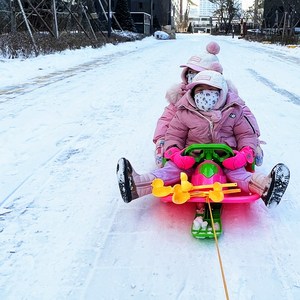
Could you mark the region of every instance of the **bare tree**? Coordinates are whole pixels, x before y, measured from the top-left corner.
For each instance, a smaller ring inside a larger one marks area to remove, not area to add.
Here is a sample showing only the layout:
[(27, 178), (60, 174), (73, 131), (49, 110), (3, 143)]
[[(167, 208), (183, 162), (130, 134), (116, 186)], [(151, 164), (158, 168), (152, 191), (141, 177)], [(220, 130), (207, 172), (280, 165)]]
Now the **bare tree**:
[[(290, 29), (294, 29), (300, 21), (300, 1), (298, 0), (283, 0), (281, 1), (283, 6), (284, 12), (286, 14), (286, 18), (287, 18), (285, 26)], [(289, 33), (292, 34), (293, 32), (293, 30), (289, 30)]]
[(264, 0), (255, 0), (254, 4), (245, 11), (243, 13), (244, 21), (247, 22), (249, 20), (253, 21), (255, 27), (259, 27), (263, 26), (263, 19), (264, 21), (263, 14), (264, 4)]
[[(179, 24), (178, 28), (179, 27), (181, 31), (187, 31), (189, 25), (188, 23), (190, 8), (190, 6), (198, 6), (192, 0), (188, 0), (186, 6), (185, 11), (182, 17), (180, 14), (180, 20), (177, 20), (177, 24)], [(181, 4), (182, 6), (182, 3)]]
[(217, 17), (220, 24), (220, 29), (225, 31), (226, 35), (228, 33), (231, 27), (231, 23), (233, 19), (237, 16), (241, 8), (240, 7), (240, 2), (237, 0), (208, 0), (212, 3), (216, 4), (217, 8), (214, 12), (214, 16)]

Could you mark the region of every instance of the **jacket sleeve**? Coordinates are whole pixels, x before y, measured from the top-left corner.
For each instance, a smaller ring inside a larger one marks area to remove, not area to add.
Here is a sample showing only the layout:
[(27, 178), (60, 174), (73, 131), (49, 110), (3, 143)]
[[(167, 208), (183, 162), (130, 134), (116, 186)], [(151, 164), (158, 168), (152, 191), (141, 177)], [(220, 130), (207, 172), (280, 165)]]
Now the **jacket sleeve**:
[(234, 134), (236, 139), (237, 145), (237, 149), (240, 150), (244, 147), (248, 146), (252, 148), (255, 152), (258, 142), (257, 135), (253, 127), (247, 118), (244, 114), (242, 110), (240, 114), (240, 115), (234, 127)]
[(171, 104), (171, 103), (166, 107), (165, 107), (164, 111), (160, 118), (158, 119), (156, 127), (153, 138), (153, 142), (156, 143), (158, 139), (164, 138), (167, 130), (171, 121), (173, 118), (177, 110), (177, 109), (174, 104)]
[(179, 149), (183, 149), (185, 146), (188, 132), (188, 128), (186, 124), (182, 120), (182, 116), (180, 111), (178, 111), (170, 123), (170, 125), (166, 133), (165, 138), (165, 142), (164, 149), (167, 149), (173, 146), (175, 146), (179, 148)]

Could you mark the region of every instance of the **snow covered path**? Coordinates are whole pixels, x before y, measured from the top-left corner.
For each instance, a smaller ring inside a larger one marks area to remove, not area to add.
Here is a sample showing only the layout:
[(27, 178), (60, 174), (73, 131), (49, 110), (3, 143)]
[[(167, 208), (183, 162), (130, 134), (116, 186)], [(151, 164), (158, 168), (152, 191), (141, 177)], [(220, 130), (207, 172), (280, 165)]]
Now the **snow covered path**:
[(179, 206), (162, 203), (150, 195), (127, 205), (121, 201), (116, 181), (115, 166), (118, 158), (124, 156), (130, 159), (138, 172), (145, 172), (154, 168), (152, 136), (157, 120), (166, 104), (164, 96), (167, 87), (180, 81), (180, 66), (192, 55), (201, 52), (209, 41), (214, 40), (222, 46), (219, 56), (226, 77), (234, 82), (241, 96), (256, 115), (264, 139), (265, 162), (258, 170), (266, 173), (279, 161), (285, 162), (291, 169), (291, 183), (280, 206), (272, 210), (266, 209), (261, 201), (248, 205), (226, 205), (223, 212), (224, 233), (219, 242), (230, 299), (244, 300), (287, 299), (300, 299), (300, 264), (298, 256), (300, 244), (296, 234), (299, 227), (299, 185), (300, 173), (296, 150), (300, 148), (300, 95), (299, 74), (300, 50), (247, 42), (229, 37), (213, 37), (205, 35), (178, 35), (177, 40), (159, 41), (150, 37), (142, 41), (97, 49), (89, 49), (23, 61), (0, 61), (5, 77), (1, 78), (0, 93), (0, 140), (1, 144), (0, 217), (0, 299), (226, 299), (214, 241), (197, 241), (190, 236), (190, 229), (195, 209), (193, 204)]

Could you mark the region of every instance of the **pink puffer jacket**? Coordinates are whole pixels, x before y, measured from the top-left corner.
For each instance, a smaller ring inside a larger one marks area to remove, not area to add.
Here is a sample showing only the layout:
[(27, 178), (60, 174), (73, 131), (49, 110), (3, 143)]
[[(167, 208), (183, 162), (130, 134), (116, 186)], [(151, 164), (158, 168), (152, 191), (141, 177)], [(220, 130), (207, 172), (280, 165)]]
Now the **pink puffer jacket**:
[(256, 132), (243, 111), (245, 104), (236, 94), (230, 92), (227, 94), (226, 103), (219, 116), (211, 118), (200, 112), (196, 107), (189, 90), (181, 99), (175, 115), (169, 124), (169, 127), (165, 136), (165, 143), (164, 148), (165, 150), (172, 146), (177, 146), (180, 150), (194, 143), (221, 143), (226, 144), (234, 149), (239, 150), (244, 147), (248, 146), (255, 150), (257, 146), (258, 141)]
[[(153, 136), (153, 140), (154, 144), (160, 139), (165, 139), (165, 135), (170, 123), (176, 112), (177, 108), (180, 104), (180, 100), (186, 92), (186, 82), (182, 82), (171, 87), (167, 92), (165, 97), (169, 103), (169, 105), (165, 107), (164, 111), (160, 118), (158, 119), (156, 128)], [(255, 131), (258, 139), (259, 135), (260, 137), (260, 132), (258, 124), (256, 119), (249, 107), (247, 107), (244, 103), (243, 108), (244, 114)], [(234, 94), (238, 95), (238, 91), (231, 81), (227, 80), (228, 87), (230, 92)]]
[(184, 68), (181, 74), (182, 82), (177, 84), (175, 84), (168, 89), (165, 96), (166, 99), (169, 103), (169, 105), (165, 108), (163, 113), (159, 119), (158, 119), (156, 128), (154, 133), (153, 140), (154, 144), (156, 144), (158, 140), (162, 139), (164, 140), (166, 132), (169, 126), (170, 121), (171, 121), (175, 114), (176, 113), (178, 104), (180, 100), (187, 91), (187, 87), (188, 83), (186, 76), (187, 68), (188, 67)]
[(177, 110), (177, 107), (180, 100), (186, 92), (186, 88), (187, 82), (182, 82), (182, 83), (174, 85), (168, 90), (165, 97), (169, 103), (169, 105), (165, 107), (164, 111), (160, 118), (158, 119), (156, 128), (154, 134), (153, 138), (153, 142), (156, 143), (159, 139), (164, 138), (170, 122), (174, 116)]

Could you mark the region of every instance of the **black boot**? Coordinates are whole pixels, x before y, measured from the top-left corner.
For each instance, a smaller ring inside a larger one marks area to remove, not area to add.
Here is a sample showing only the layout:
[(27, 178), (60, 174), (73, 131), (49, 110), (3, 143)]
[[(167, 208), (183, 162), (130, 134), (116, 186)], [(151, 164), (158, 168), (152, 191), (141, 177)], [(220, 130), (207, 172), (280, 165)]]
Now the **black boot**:
[(120, 190), (121, 195), (125, 203), (129, 203), (133, 200), (146, 195), (151, 194), (152, 190), (152, 186), (151, 185), (152, 181), (156, 178), (153, 174), (149, 173), (142, 174), (140, 175), (137, 173), (135, 171), (128, 160), (122, 157), (118, 162), (117, 167), (117, 172), (118, 182)]
[(281, 163), (279, 163), (274, 167), (268, 176), (258, 173), (253, 173), (253, 174), (249, 183), (249, 189), (251, 192), (259, 194), (267, 207), (271, 207), (279, 204), (281, 200), (283, 195), (285, 192), (288, 185), (290, 176), (290, 172), (287, 166)]
[(123, 158), (122, 158), (118, 161), (116, 173), (117, 173), (119, 187), (121, 195), (125, 203), (128, 203), (135, 199), (139, 197), (137, 193), (135, 183), (133, 177), (132, 171), (133, 171), (132, 167), (130, 163), (127, 159)]
[(272, 170), (270, 174), (271, 180), (270, 186), (269, 188), (261, 197), (265, 203), (266, 207), (272, 207), (279, 204), (281, 200), (283, 195), (285, 192), (289, 182), (290, 176), (290, 172), (287, 166), (281, 163), (278, 163)]

